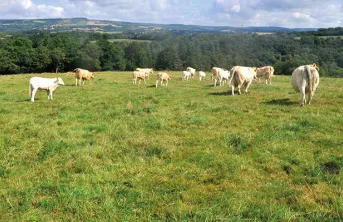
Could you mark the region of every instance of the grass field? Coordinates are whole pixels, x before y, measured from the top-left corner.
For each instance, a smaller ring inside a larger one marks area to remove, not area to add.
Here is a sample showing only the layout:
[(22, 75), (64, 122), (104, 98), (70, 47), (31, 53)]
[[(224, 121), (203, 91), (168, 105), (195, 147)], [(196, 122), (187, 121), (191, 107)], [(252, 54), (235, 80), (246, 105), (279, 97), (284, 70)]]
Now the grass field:
[(343, 217), (343, 149), (343, 79), (322, 78), (311, 106), (299, 107), (300, 96), (290, 88), (290, 76), (276, 76), (271, 86), (256, 82), (251, 85), (250, 92), (234, 96), (228, 95), (228, 86), (214, 88), (208, 76), (203, 82), (197, 80), (181, 81), (181, 72), (172, 72), (173, 78), (167, 87), (154, 87), (155, 79), (151, 78), (146, 84), (132, 85), (130, 72), (99, 72), (93, 82), (82, 87), (75, 87), (74, 77), (61, 75), (66, 85), (58, 87), (54, 94), (54, 100), (49, 102), (45, 91), (37, 92), (35, 103), (29, 102), (28, 83), (31, 76), (52, 77), (56, 74), (40, 74), (1, 76), (0, 101), (0, 221), (155, 221), (159, 220), (196, 221), (342, 221)]

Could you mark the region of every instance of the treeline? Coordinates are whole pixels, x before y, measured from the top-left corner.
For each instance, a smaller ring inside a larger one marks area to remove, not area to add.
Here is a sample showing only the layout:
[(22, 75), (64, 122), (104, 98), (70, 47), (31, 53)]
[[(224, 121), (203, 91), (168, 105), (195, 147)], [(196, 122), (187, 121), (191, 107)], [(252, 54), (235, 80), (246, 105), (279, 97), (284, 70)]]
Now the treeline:
[[(138, 67), (151, 67), (157, 70), (183, 70), (190, 65), (198, 70), (210, 71), (211, 67), (216, 66), (228, 69), (235, 65), (254, 66), (261, 66), (270, 65), (274, 66), (276, 74), (283, 74), (290, 75), (295, 68), (304, 64), (316, 63), (320, 68), (320, 75), (327, 76), (343, 77), (343, 38), (322, 38), (311, 35), (304, 35), (300, 38), (293, 33), (282, 32), (270, 35), (244, 34), (221, 33), (213, 34), (191, 34), (177, 35), (165, 32), (155, 33), (134, 33), (129, 35), (117, 34), (107, 34), (82, 32), (49, 33), (39, 32), (0, 38), (0, 74), (8, 74), (42, 72), (66, 72), (79, 67), (95, 71), (110, 71), (114, 70), (131, 71)], [(115, 41), (116, 38), (126, 38), (150, 41)]]
[(328, 29), (321, 28), (316, 31), (303, 32), (302, 35), (306, 35), (321, 36), (343, 36), (343, 27), (336, 27), (334, 28), (326, 28)]

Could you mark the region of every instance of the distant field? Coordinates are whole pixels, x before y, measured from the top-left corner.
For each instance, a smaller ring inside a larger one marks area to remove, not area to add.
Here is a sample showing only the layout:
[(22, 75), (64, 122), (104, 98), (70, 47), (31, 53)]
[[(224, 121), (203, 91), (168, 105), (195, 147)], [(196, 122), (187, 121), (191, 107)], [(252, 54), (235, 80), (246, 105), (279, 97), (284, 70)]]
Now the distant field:
[[(251, 84), (250, 92), (234, 96), (228, 95), (228, 86), (214, 88), (209, 77), (201, 83), (197, 78), (187, 82), (181, 80), (181, 72), (171, 72), (173, 77), (168, 86), (155, 88), (153, 76), (146, 84), (132, 85), (131, 72), (98, 72), (91, 84), (76, 88), (74, 77), (61, 74), (39, 74), (0, 76), (0, 221), (233, 221), (341, 221), (343, 217), (343, 154), (343, 79), (322, 78), (312, 104), (299, 108), (300, 96), (290, 88), (290, 76), (275, 76), (272, 85), (265, 85), (262, 81)], [(61, 76), (66, 84), (54, 91), (54, 101), (49, 101), (45, 92), (37, 92), (35, 104), (29, 101), (28, 84), (29, 78), (37, 75), (47, 77)]]
[[(326, 39), (327, 38), (343, 38), (343, 36), (315, 36), (317, 37)], [(302, 38), (300, 37), (295, 37), (296, 40), (300, 40)]]
[[(109, 39), (108, 41), (112, 43), (115, 42), (153, 42), (150, 40), (144, 40), (128, 39)], [(97, 41), (92, 41), (90, 42), (94, 43)]]

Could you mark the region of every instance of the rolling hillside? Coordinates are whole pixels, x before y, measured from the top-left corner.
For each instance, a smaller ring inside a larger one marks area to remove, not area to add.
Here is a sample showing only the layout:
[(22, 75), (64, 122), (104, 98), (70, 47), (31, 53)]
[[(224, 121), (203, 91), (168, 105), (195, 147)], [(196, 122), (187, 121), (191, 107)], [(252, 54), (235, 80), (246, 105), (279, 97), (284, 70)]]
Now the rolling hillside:
[(72, 18), (68, 19), (43, 19), (21, 20), (0, 20), (0, 32), (32, 31), (34, 30), (57, 31), (71, 31), (76, 30), (102, 32), (156, 32), (163, 31), (184, 33), (191, 32), (270, 32), (291, 30), (298, 31), (317, 30), (315, 29), (290, 29), (279, 27), (245, 27), (223, 26), (203, 26), (193, 25), (171, 24), (162, 24), (140, 23), (135, 23), (115, 21), (97, 20), (90, 20), (86, 18)]

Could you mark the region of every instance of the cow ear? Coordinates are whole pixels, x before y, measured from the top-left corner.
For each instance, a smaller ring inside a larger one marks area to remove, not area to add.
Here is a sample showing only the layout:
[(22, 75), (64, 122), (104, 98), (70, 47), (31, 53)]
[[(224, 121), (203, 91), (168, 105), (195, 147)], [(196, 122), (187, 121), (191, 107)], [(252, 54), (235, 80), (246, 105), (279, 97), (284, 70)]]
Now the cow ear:
[(314, 63), (313, 62), (313, 67), (316, 68), (316, 64)]

